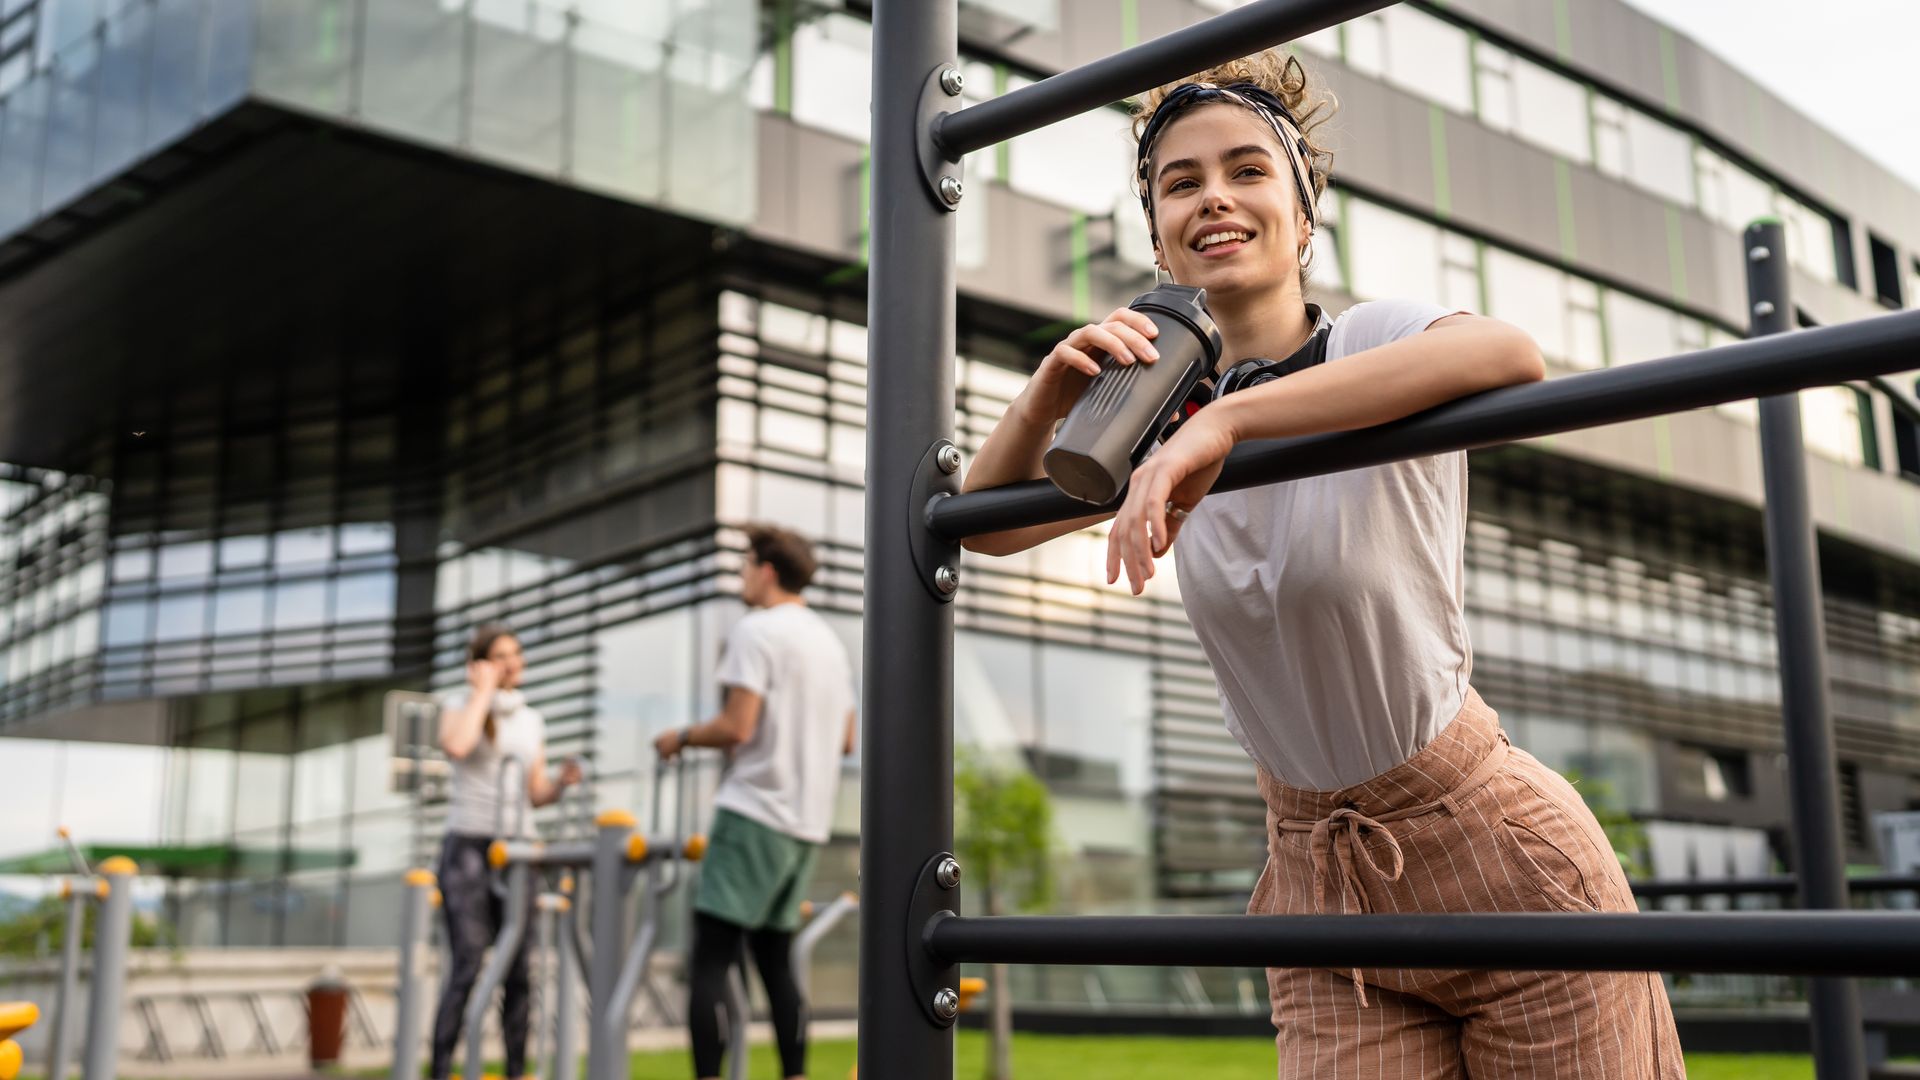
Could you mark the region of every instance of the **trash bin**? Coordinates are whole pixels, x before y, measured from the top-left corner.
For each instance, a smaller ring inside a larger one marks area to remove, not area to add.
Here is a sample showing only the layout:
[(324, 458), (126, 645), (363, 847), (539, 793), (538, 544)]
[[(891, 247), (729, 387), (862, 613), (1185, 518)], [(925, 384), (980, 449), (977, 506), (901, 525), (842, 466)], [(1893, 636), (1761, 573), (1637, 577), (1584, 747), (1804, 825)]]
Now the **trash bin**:
[(316, 977), (307, 990), (310, 1063), (315, 1069), (338, 1064), (345, 1037), (349, 990), (347, 982), (336, 967), (328, 966)]

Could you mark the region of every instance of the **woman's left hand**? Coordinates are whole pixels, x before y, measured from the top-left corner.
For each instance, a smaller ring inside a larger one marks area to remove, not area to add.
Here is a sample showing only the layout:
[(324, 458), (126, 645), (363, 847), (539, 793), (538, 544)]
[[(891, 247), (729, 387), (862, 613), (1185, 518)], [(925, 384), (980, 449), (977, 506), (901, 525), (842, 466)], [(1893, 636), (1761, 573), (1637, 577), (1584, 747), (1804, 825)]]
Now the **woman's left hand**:
[(1124, 568), (1133, 594), (1139, 595), (1154, 572), (1154, 560), (1169, 551), (1186, 517), (1209, 492), (1236, 440), (1230, 429), (1203, 409), (1180, 427), (1177, 433), (1133, 472), (1125, 500), (1110, 529), (1107, 564), (1108, 584), (1116, 582)]
[(558, 779), (559, 785), (563, 788), (580, 783), (583, 777), (583, 771), (578, 759), (568, 758), (562, 763)]

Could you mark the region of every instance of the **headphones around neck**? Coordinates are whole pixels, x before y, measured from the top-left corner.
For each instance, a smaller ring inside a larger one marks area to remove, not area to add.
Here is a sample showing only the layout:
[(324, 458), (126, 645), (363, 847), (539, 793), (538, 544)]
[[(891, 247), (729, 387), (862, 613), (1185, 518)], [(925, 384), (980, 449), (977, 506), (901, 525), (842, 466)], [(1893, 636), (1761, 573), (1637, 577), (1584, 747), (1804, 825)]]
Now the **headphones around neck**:
[(1331, 325), (1323, 322), (1294, 353), (1284, 360), (1264, 358), (1247, 358), (1236, 362), (1216, 378), (1203, 378), (1195, 384), (1171, 421), (1161, 430), (1160, 441), (1164, 443), (1172, 437), (1183, 424), (1207, 404), (1233, 393), (1271, 382), (1305, 369), (1325, 362)]

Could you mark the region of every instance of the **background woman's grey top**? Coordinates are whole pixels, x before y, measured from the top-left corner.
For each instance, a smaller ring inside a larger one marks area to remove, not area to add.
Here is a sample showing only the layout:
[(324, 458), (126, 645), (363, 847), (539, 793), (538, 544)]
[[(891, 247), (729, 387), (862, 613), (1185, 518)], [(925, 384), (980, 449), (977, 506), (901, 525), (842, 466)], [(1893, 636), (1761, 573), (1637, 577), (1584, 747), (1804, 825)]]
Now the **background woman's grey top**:
[[(446, 827), (449, 832), (486, 836), (499, 835), (502, 828), (527, 836), (534, 835), (532, 810), (524, 775), (538, 757), (544, 742), (544, 717), (526, 703), (518, 690), (495, 691), (492, 704), (497, 736), (491, 744), (483, 736), (466, 758), (452, 761), (452, 779)], [(466, 706), (471, 691), (463, 688), (443, 697), (443, 709), (459, 710)], [(508, 756), (519, 759), (520, 767), (509, 767), (506, 779), (514, 790), (501, 792), (501, 761)], [(500, 809), (503, 798), (509, 799), (503, 816)]]

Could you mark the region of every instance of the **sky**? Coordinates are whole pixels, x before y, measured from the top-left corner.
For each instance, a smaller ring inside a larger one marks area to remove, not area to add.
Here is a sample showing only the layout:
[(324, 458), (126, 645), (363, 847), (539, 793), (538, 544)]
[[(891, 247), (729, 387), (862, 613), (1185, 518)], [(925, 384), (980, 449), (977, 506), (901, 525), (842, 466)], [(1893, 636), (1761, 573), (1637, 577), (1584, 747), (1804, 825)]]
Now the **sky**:
[(1814, 8), (1803, 0), (1624, 0), (1710, 50), (1913, 185), (1920, 189), (1920, 91), (1913, 80), (1913, 46), (1920, 38), (1920, 3), (1913, 0), (1825, 0)]

